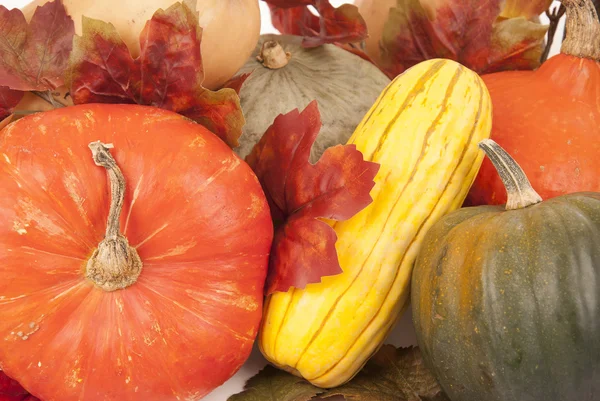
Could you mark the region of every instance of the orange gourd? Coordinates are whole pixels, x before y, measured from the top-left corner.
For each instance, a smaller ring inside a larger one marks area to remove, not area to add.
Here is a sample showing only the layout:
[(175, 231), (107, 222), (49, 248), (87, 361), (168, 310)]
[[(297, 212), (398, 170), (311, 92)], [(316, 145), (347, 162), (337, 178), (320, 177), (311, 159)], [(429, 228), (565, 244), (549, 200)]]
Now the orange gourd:
[(225, 381), (241, 367), (251, 351), (261, 317), (263, 289), (273, 231), (268, 204), (255, 174), (228, 146), (205, 128), (175, 113), (146, 106), (92, 104), (58, 109), (25, 117), (0, 130), (0, 278), (0, 368), (32, 394), (46, 401), (158, 401), (197, 400)]
[[(482, 76), (491, 95), (494, 108), (492, 138), (512, 155), (521, 166), (542, 198), (547, 199), (573, 192), (586, 191), (600, 192), (600, 111), (600, 24), (596, 10), (591, 0), (563, 0), (567, 13), (567, 36), (563, 44), (561, 53), (549, 59), (536, 71), (503, 72)], [(506, 195), (502, 182), (490, 161), (485, 159), (467, 198), (466, 205), (501, 204), (506, 203)]]

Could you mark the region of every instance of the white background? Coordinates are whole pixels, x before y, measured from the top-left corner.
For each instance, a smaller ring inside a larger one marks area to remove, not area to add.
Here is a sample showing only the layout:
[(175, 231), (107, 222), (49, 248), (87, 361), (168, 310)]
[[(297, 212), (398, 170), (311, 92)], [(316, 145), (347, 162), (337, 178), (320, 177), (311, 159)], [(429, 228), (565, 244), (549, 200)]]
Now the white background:
[[(265, 365), (265, 361), (257, 350), (255, 349), (248, 361), (236, 375), (224, 385), (203, 399), (203, 401), (225, 401), (231, 395), (242, 391), (245, 380), (253, 375)], [(391, 343), (397, 346), (404, 346), (416, 344), (415, 336), (411, 321), (411, 315), (409, 310), (390, 336), (387, 343)], [(274, 33), (278, 32), (271, 25), (268, 7), (263, 1), (260, 2), (262, 21), (262, 27), (261, 29), (263, 33)], [(29, 3), (29, 0), (0, 0), (0, 4), (8, 8), (19, 8)], [(353, 1), (335, 0), (329, 1), (336, 7), (344, 3), (350, 3)], [(555, 42), (550, 55), (556, 54), (560, 48), (560, 43)], [(564, 26), (564, 17), (556, 37), (561, 38)], [(542, 15), (542, 23), (548, 23), (548, 19)], [(554, 6), (560, 5), (558, 1), (554, 1)]]

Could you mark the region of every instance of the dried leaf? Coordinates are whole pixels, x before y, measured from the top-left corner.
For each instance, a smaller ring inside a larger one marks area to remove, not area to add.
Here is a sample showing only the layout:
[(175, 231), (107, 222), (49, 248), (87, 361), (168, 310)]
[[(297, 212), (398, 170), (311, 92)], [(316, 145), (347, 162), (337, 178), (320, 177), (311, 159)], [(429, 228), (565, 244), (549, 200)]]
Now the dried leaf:
[(26, 390), (15, 380), (7, 376), (4, 372), (0, 371), (0, 398), (2, 395), (11, 396), (23, 396), (28, 394)]
[(0, 120), (3, 120), (11, 114), (14, 109), (24, 96), (24, 92), (10, 89), (8, 87), (0, 86)]
[(262, 401), (266, 400), (289, 401), (308, 401), (318, 394), (320, 399), (327, 400), (343, 396), (346, 401), (450, 401), (441, 388), (435, 378), (425, 366), (418, 347), (398, 348), (391, 345), (384, 345), (367, 363), (363, 369), (349, 382), (341, 386), (327, 390), (314, 387), (307, 381), (273, 367), (269, 365), (255, 376), (248, 380), (244, 392), (230, 397), (227, 401)]
[(370, 63), (376, 64), (375, 61), (362, 50), (354, 45), (355, 44), (345, 43), (335, 43), (337, 46), (358, 56), (367, 61), (372, 62)]
[(539, 66), (547, 27), (520, 17), (508, 20), (500, 18), (502, 0), (398, 0), (396, 7), (392, 9), (385, 25), (382, 39), (381, 66), (391, 78), (425, 60), (436, 58), (445, 58), (454, 60), (481, 74), (497, 71), (517, 69), (533, 69)]
[(270, 266), (265, 290), (268, 295), (276, 291), (288, 291), (290, 287), (303, 288), (309, 283), (319, 283), (322, 277), (342, 273), (335, 248), (336, 234), (332, 227), (319, 219), (342, 220), (349, 219), (372, 202), (369, 192), (375, 184), (373, 180), (379, 169), (379, 164), (365, 161), (354, 145), (339, 145), (327, 149), (316, 164), (309, 163), (310, 151), (321, 126), (317, 102), (313, 100), (301, 114), (297, 109), (287, 114), (278, 116), (246, 159), (258, 177), (269, 202), (276, 230), (271, 252)]
[(223, 86), (223, 88), (229, 88), (235, 90), (238, 95), (239, 95), (241, 88), (246, 80), (250, 77), (254, 70), (249, 73), (240, 74), (235, 76), (226, 82)]
[(227, 401), (263, 401), (267, 400), (288, 401), (309, 401), (315, 396), (325, 391), (312, 385), (303, 379), (289, 374), (270, 365), (268, 365), (256, 375), (248, 380), (244, 388), (244, 392), (229, 397)]
[[(485, 73), (491, 73), (506, 70), (508, 65), (512, 70), (526, 70), (534, 68), (539, 65), (543, 47), (540, 47), (540, 38), (544, 38), (548, 27), (528, 21), (524, 18), (520, 17), (500, 21), (494, 25), (490, 48)], [(517, 37), (521, 38), (521, 42), (517, 43), (513, 41)]]
[[(315, 47), (327, 43), (346, 43), (359, 42), (367, 38), (367, 30), (366, 23), (360, 14), (357, 7), (351, 4), (344, 4), (337, 8), (333, 7), (328, 0), (263, 0), (269, 5), (273, 26), (284, 34), (304, 36), (303, 47)], [(309, 6), (313, 6), (317, 11), (319, 15), (315, 15), (310, 11)]]
[(15, 115), (13, 114), (12, 114), (7, 117), (1, 120), (0, 121), (0, 131), (3, 129), (15, 119)]
[(23, 91), (38, 90), (36, 91), (53, 90), (63, 85), (63, 75), (68, 65), (68, 61), (72, 46), (72, 40), (74, 33), (74, 22), (66, 12), (61, 0), (53, 0), (36, 9), (29, 24), (20, 10), (16, 9), (8, 10), (0, 5), (0, 85)]
[(391, 345), (384, 345), (367, 363), (363, 369), (348, 383), (339, 387), (332, 389), (320, 397), (325, 398), (341, 395), (348, 401), (449, 401), (434, 377), (424, 364), (420, 351), (417, 347), (397, 348)]
[(537, 17), (548, 9), (554, 0), (505, 0), (504, 6), (500, 16), (503, 18), (508, 18), (523, 17), (527, 19), (531, 19)]
[(176, 3), (166, 10), (159, 9), (147, 23), (140, 36), (141, 55), (134, 60), (112, 24), (84, 17), (82, 27), (82, 37), (76, 36), (70, 62), (69, 82), (71, 95), (75, 104), (98, 102), (103, 103), (135, 103), (157, 107), (177, 112), (204, 125), (231, 146), (237, 146), (245, 122), (235, 90), (227, 88), (214, 92), (202, 87), (204, 75), (200, 50), (202, 30), (198, 25), (198, 16), (184, 3)]

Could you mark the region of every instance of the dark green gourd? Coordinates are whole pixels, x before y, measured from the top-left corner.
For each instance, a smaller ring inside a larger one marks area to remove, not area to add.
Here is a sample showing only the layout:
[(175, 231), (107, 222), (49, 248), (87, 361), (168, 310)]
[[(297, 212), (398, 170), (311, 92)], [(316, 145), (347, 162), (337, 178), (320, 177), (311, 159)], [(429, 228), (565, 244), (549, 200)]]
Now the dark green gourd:
[(489, 139), (480, 144), (500, 174), (508, 192), (507, 205), (463, 208), (442, 218), (427, 234), (415, 266), (412, 281), (412, 306), (417, 338), (425, 359), (452, 401), (600, 401), (600, 193), (574, 193), (542, 201), (519, 166), (501, 147)]

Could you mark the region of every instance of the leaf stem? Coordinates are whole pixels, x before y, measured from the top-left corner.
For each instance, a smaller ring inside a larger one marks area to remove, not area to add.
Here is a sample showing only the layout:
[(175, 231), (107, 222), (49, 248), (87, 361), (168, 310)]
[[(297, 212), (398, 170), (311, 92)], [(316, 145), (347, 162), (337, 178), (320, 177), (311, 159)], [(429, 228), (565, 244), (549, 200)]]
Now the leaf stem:
[(550, 9), (545, 12), (550, 21), (548, 32), (548, 41), (540, 60), (543, 64), (547, 59), (548, 57), (555, 38), (557, 29), (561, 19), (565, 15), (566, 9), (562, 3), (559, 7), (555, 7), (549, 13)]
[(49, 91), (32, 91), (32, 93), (44, 100), (50, 104), (55, 108), (65, 107), (67, 106), (66, 104), (61, 102), (56, 98), (53, 96), (52, 91), (48, 90)]

